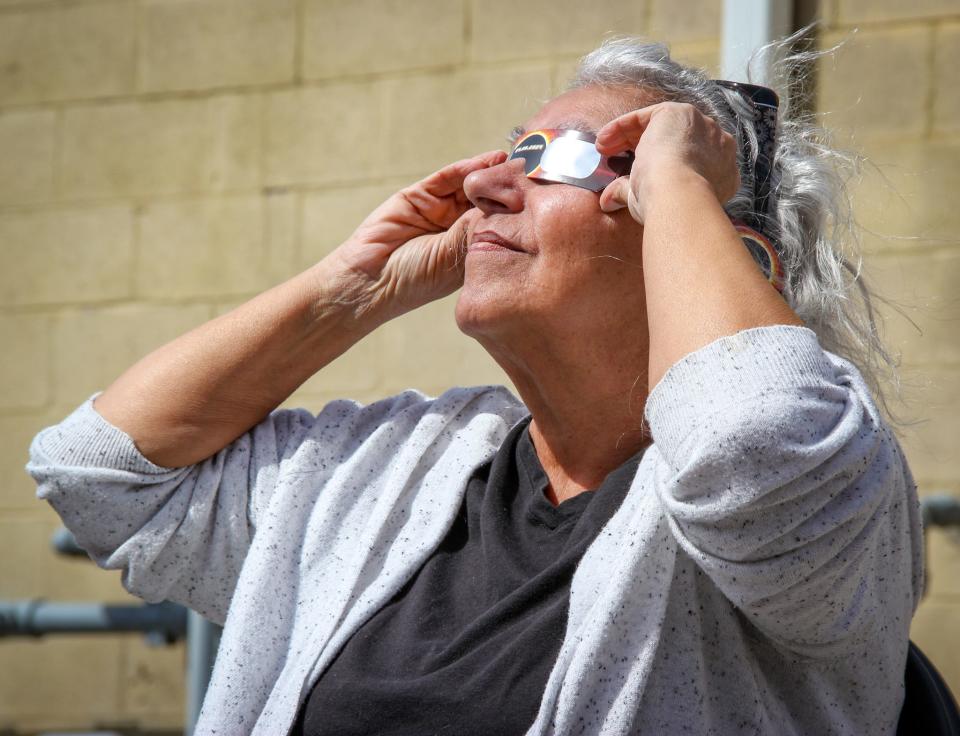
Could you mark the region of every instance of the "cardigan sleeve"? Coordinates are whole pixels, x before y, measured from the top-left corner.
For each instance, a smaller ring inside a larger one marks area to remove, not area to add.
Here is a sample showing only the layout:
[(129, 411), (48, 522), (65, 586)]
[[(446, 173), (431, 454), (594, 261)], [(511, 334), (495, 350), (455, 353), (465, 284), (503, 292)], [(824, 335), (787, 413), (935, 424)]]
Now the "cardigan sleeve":
[(180, 468), (159, 467), (142, 455), (129, 435), (107, 421), (93, 406), (96, 392), (58, 425), (43, 429), (33, 438), (27, 471), (37, 483), (37, 498), (48, 501), (92, 560), (103, 569), (120, 569), (123, 588), (149, 602), (169, 600), (183, 604), (222, 625), (260, 514), (273, 494), (283, 462), (291, 457), (311, 430), (339, 446), (338, 453), (346, 453), (394, 411), (425, 398), (420, 393), (410, 391), (364, 407), (352, 401), (332, 401), (316, 416), (304, 409), (276, 409), (258, 424), (206, 460)]
[(879, 632), (905, 638), (921, 594), (923, 570), (922, 537), (916, 488), (896, 438), (881, 419), (863, 379), (851, 363), (822, 350), (814, 332), (804, 327), (777, 326), (751, 329), (718, 340), (678, 361), (651, 392), (645, 411), (663, 462), (657, 472), (657, 493), (679, 545), (759, 630), (796, 654), (813, 657), (841, 656)]

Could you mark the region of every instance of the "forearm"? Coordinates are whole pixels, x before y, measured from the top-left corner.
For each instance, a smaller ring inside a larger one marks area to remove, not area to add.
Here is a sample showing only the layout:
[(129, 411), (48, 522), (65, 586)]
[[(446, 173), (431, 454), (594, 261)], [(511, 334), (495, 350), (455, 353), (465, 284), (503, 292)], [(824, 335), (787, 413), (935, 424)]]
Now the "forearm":
[(671, 366), (685, 356), (721, 337), (754, 327), (779, 324), (802, 325), (802, 321), (766, 280), (753, 260), (707, 182), (694, 174), (662, 181), (646, 208), (642, 253), (649, 331), (649, 389), (653, 388)]
[(95, 400), (94, 407), (104, 418), (130, 435), (139, 449), (151, 461), (161, 466), (176, 467), (193, 464), (214, 454), (263, 419), (312, 375), (336, 358), (378, 325), (377, 317), (329, 258), (305, 272), (264, 292), (231, 311), (196, 328), (147, 355), (118, 378)]

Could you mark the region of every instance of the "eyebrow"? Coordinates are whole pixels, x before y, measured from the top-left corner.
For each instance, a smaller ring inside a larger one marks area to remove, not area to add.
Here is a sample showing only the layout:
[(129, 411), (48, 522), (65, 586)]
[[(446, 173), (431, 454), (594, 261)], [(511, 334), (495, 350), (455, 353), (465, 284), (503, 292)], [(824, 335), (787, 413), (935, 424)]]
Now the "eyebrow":
[[(595, 127), (579, 119), (570, 119), (561, 121), (550, 127), (557, 129), (563, 129), (572, 130), (596, 136), (597, 132)], [(512, 147), (522, 137), (528, 132), (523, 127), (518, 125), (512, 129), (507, 139)]]

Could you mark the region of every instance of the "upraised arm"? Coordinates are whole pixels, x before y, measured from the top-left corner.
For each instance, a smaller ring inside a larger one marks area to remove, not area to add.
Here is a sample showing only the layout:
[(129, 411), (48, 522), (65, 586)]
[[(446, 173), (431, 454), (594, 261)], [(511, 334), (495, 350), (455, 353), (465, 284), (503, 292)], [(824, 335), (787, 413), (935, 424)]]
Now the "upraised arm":
[(690, 104), (664, 102), (635, 110), (611, 121), (598, 134), (597, 149), (607, 155), (635, 149), (636, 157), (629, 177), (622, 177), (605, 189), (599, 202), (605, 211), (623, 209), (644, 226), (642, 258), (649, 332), (649, 362), (648, 385), (651, 390), (674, 362), (718, 338), (760, 325), (804, 324), (760, 272), (722, 206), (737, 192), (740, 180), (736, 163), (736, 140)]
[(399, 315), (453, 292), (462, 282), (462, 250), (472, 214), (461, 186), (468, 173), (503, 160), (503, 152), (493, 152), (454, 163), (391, 197), (364, 221), (350, 239), (317, 265), (152, 352), (121, 375), (95, 400), (95, 409), (110, 422), (131, 436), (143, 455), (159, 466), (184, 467), (210, 457), (257, 424), (308, 379), (379, 325)]

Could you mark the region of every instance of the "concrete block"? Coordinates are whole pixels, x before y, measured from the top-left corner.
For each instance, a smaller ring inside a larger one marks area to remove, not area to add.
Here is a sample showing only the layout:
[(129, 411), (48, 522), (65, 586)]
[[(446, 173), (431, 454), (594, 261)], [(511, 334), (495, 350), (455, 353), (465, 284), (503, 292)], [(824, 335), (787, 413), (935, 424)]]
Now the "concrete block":
[(0, 315), (0, 341), (6, 357), (0, 364), (0, 410), (39, 408), (49, 400), (49, 318), (45, 315), (24, 314), (12, 315)]
[(301, 270), (299, 258), (299, 222), (300, 194), (295, 192), (267, 190), (264, 194), (265, 234), (266, 261), (263, 274), (270, 286), (280, 283), (298, 274)]
[(294, 77), (295, 31), (295, 0), (194, 0), (175, 2), (167, 0), (149, 0), (140, 7), (139, 73), (138, 90), (146, 91), (209, 89), (217, 87), (292, 82)]
[(840, 0), (819, 0), (817, 8), (817, 17), (825, 23), (829, 27), (837, 26), (837, 6)]
[(670, 44), (709, 40), (718, 41), (722, 26), (722, 4), (713, 0), (686, 0), (682, 2), (667, 0), (650, 0), (650, 37)]
[(960, 66), (960, 22), (941, 23), (936, 32), (935, 43), (933, 110), (933, 129), (940, 133), (955, 133), (960, 131), (960, 75), (956, 72)]
[(507, 377), (496, 363), (477, 342), (461, 333), (455, 322), (454, 311), (457, 298), (456, 293), (407, 314), (381, 328), (384, 334), (383, 364), (390, 367), (384, 374), (383, 387), (385, 396), (413, 387), (429, 393), (435, 393), (454, 386), (468, 386), (492, 384), (507, 384)]
[[(10, 511), (35, 513), (38, 509), (38, 502), (36, 498), (36, 484), (24, 469), (29, 459), (28, 449), (33, 438), (40, 430), (61, 421), (66, 415), (48, 410), (35, 410), (28, 412), (19, 412), (15, 414), (0, 415), (0, 435), (3, 439), (0, 449), (0, 516)], [(0, 598), (6, 594), (0, 592)]]
[(381, 117), (381, 92), (378, 82), (335, 84), (270, 93), (266, 95), (265, 174), (267, 185), (314, 183), (320, 184), (361, 181), (376, 174), (384, 151), (383, 142), (389, 131)]
[(864, 245), (868, 251), (876, 253), (893, 250), (918, 252), (934, 246), (953, 246), (957, 243), (956, 235), (960, 230), (960, 211), (947, 193), (960, 190), (960, 141), (945, 141), (914, 142), (874, 141), (863, 149), (872, 164), (864, 168), (862, 179), (853, 188), (855, 215), (865, 228)]
[(680, 63), (692, 68), (704, 70), (712, 78), (720, 77), (720, 48), (716, 36), (705, 41), (671, 44), (671, 57)]
[(960, 474), (960, 455), (957, 451), (957, 438), (960, 434), (960, 414), (956, 411), (960, 403), (960, 367), (918, 368), (906, 364), (901, 370), (905, 405), (901, 410), (910, 418), (922, 422), (916, 426), (904, 428), (899, 433), (906, 457), (919, 486), (923, 492), (955, 485)]
[(386, 185), (369, 185), (365, 186), (345, 187), (304, 194), (300, 228), (302, 242), (298, 270), (302, 271), (316, 264), (343, 243), (372, 211), (402, 187)]
[(171, 646), (155, 647), (147, 645), (142, 637), (126, 637), (122, 644), (123, 650), (122, 679), (124, 715), (139, 716), (142, 723), (148, 720), (152, 728), (182, 728), (186, 704), (186, 649), (183, 641)]
[(209, 308), (201, 304), (181, 305), (130, 304), (117, 306), (63, 310), (56, 315), (53, 336), (55, 391), (58, 405), (77, 405), (96, 391), (106, 389), (120, 374), (153, 350), (209, 320)]
[[(905, 138), (922, 136), (927, 125), (926, 110), (931, 82), (928, 62), (932, 41), (932, 30), (926, 26), (909, 26), (864, 30), (849, 38), (847, 44), (833, 55), (821, 60), (817, 73), (819, 85), (817, 107), (825, 116), (822, 122), (828, 128), (859, 140), (865, 137)], [(849, 36), (845, 33), (829, 33), (822, 39), (821, 48), (828, 48)]]
[(960, 655), (955, 644), (960, 638), (960, 601), (954, 598), (939, 598), (929, 597), (921, 603), (912, 621), (910, 637), (928, 657), (943, 677), (954, 694), (960, 692)]
[(34, 203), (49, 199), (53, 192), (55, 129), (55, 112), (48, 110), (34, 111), (10, 111), (0, 114), (0, 205), (9, 205)]
[(552, 70), (549, 64), (509, 69), (475, 69), (459, 73), (427, 75), (384, 82), (386, 98), (383, 128), (388, 134), (389, 148), (382, 161), (388, 175), (421, 177), (449, 163), (493, 149), (506, 149), (511, 129), (533, 115), (550, 95)]
[(3, 639), (3, 665), (0, 669), (0, 703), (4, 704), (0, 717), (0, 726), (18, 732), (28, 724), (35, 728), (61, 728), (65, 725), (102, 723), (114, 718), (120, 704), (120, 636), (59, 635), (42, 639)]
[(12, 10), (0, 16), (0, 105), (72, 99), (85, 99), (130, 93), (133, 89), (134, 45), (136, 36), (134, 3), (120, 1), (85, 4), (42, 6)]
[(926, 532), (927, 556), (927, 595), (933, 598), (950, 597), (956, 597), (960, 603), (960, 537), (955, 530), (949, 530), (942, 528), (932, 528)]
[(879, 294), (891, 300), (904, 314), (900, 313), (890, 305), (878, 304), (879, 312), (884, 316), (886, 341), (890, 348), (902, 354), (911, 365), (934, 366), (941, 364), (960, 365), (960, 303), (956, 295), (956, 285), (960, 279), (960, 249), (945, 252), (892, 254), (871, 257), (867, 265), (867, 274)]
[(211, 301), (215, 302), (209, 307), (210, 313), (210, 319), (215, 318), (232, 310), (249, 300), (248, 298), (235, 298), (227, 299), (219, 298)]
[(267, 288), (270, 280), (265, 276), (269, 261), (264, 234), (264, 200), (258, 196), (229, 197), (154, 203), (145, 207), (140, 216), (140, 241), (137, 268), (137, 293), (145, 297), (158, 299), (254, 293)]
[(585, 54), (600, 44), (605, 34), (642, 34), (646, 32), (647, 2), (623, 2), (619, 0), (601, 0), (590, 4), (575, 0), (530, 0), (524, 3), (517, 3), (510, 0), (484, 0), (471, 3), (471, 35), (470, 56), (472, 60), (484, 62), (523, 59), (545, 58), (567, 54)]
[(50, 543), (54, 531), (64, 525), (56, 513), (45, 501), (35, 499), (34, 510), (29, 512), (6, 512), (0, 522), (0, 578), (3, 582), (1, 596), (6, 599), (34, 598), (39, 597), (51, 600), (132, 603), (142, 602), (125, 591), (120, 581), (120, 571), (103, 570), (86, 557), (66, 557), (56, 554)]
[(4, 245), (0, 255), (0, 304), (12, 305), (84, 302), (123, 298), (131, 294), (133, 215), (128, 207), (113, 206), (84, 209), (55, 210), (21, 214), (0, 215), (0, 242)]
[[(263, 227), (263, 254), (258, 264), (248, 264), (252, 268), (259, 266), (259, 277), (262, 288), (254, 290), (260, 291), (290, 279), (301, 271), (299, 257), (299, 228), (300, 193), (292, 191), (265, 189), (261, 199)], [(211, 318), (216, 314), (221, 314), (244, 302), (247, 298), (231, 296), (236, 291), (232, 288), (227, 296), (217, 294), (203, 301), (222, 307), (208, 306)], [(227, 250), (217, 249), (225, 257), (236, 258), (232, 243)], [(204, 248), (212, 247), (210, 243), (204, 243)]]
[(565, 91), (576, 73), (579, 65), (580, 57), (569, 57), (554, 61), (551, 66), (551, 86), (547, 97), (557, 96)]
[(383, 350), (384, 332), (387, 328), (381, 328), (357, 343), (345, 353), (308, 379), (294, 394), (300, 401), (315, 401), (317, 397), (326, 397), (332, 394), (339, 398), (355, 398), (372, 393), (379, 387), (384, 375), (393, 372), (393, 367), (389, 362), (384, 360)]
[(956, 0), (914, 0), (910, 3), (899, 0), (837, 0), (837, 22), (844, 25), (853, 25), (876, 22), (919, 19), (934, 19), (947, 16), (956, 16), (958, 10)]
[(464, 3), (438, 0), (306, 0), (304, 8), (303, 57), (303, 78), (314, 79), (397, 71), (408, 69), (451, 65), (461, 61), (464, 54)]
[(260, 94), (218, 96), (202, 99), (181, 99), (76, 106), (65, 111), (62, 162), (62, 194), (65, 198), (118, 197), (186, 192), (220, 192), (256, 188), (260, 183)]

